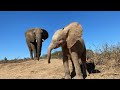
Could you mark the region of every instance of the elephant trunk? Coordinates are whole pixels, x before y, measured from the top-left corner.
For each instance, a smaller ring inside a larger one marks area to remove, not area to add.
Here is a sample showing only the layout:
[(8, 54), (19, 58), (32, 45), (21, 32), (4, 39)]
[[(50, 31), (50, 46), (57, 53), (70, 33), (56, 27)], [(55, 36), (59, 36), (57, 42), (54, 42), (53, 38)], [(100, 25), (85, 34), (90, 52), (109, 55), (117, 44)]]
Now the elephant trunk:
[(37, 48), (36, 54), (37, 60), (39, 60), (41, 53), (42, 43), (42, 39), (41, 35), (36, 35), (36, 41), (37, 39), (36, 43), (37, 41), (36, 50)]
[(37, 59), (38, 61), (41, 55), (42, 42), (40, 39), (37, 43)]
[(47, 56), (48, 60), (48, 63), (50, 63), (51, 56), (51, 52), (54, 48), (54, 45), (51, 43), (48, 48)]

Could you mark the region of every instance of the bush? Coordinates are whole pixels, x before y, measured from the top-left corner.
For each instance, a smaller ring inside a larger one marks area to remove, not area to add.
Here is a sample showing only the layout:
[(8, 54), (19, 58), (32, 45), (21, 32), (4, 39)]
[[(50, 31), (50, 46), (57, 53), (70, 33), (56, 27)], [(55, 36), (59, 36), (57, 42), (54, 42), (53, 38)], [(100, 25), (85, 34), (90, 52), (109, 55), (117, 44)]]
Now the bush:
[[(94, 59), (96, 63), (96, 64), (101, 65), (102, 63), (102, 65), (107, 63), (111, 61), (112, 62), (116, 62), (112, 65), (119, 65), (120, 61), (120, 44), (119, 43), (115, 45), (110, 45), (106, 43), (102, 46), (103, 47), (97, 50), (96, 51), (94, 54)], [(107, 65), (109, 65), (108, 63)]]

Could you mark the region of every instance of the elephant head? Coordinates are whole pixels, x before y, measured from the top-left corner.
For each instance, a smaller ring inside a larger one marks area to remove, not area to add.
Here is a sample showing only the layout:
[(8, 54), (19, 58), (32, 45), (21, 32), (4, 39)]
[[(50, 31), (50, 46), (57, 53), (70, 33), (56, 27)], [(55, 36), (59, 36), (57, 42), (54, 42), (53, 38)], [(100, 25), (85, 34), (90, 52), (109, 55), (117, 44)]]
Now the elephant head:
[(35, 59), (39, 60), (39, 58), (41, 54), (42, 42), (48, 38), (48, 33), (45, 29), (39, 28), (31, 28), (33, 29), (29, 29), (29, 30), (25, 32), (25, 35), (27, 43), (30, 53), (31, 58), (33, 58), (32, 52), (34, 51), (34, 59)]
[(76, 22), (73, 22), (71, 23), (62, 29), (56, 31), (53, 36), (52, 39), (52, 40), (48, 48), (48, 57), (47, 55), (48, 59), (48, 63), (50, 63), (51, 53), (52, 50), (57, 48), (61, 46), (67, 45), (67, 48), (71, 48), (77, 41), (78, 40), (79, 40), (82, 35), (82, 29), (81, 25)]
[[(36, 35), (36, 40), (37, 40), (37, 59), (39, 60), (39, 56), (41, 55), (42, 42), (44, 42), (44, 40), (46, 40), (48, 38), (48, 32), (45, 29), (40, 29), (40, 28), (38, 30), (36, 29), (36, 32), (35, 35)], [(38, 31), (39, 30), (39, 31)]]

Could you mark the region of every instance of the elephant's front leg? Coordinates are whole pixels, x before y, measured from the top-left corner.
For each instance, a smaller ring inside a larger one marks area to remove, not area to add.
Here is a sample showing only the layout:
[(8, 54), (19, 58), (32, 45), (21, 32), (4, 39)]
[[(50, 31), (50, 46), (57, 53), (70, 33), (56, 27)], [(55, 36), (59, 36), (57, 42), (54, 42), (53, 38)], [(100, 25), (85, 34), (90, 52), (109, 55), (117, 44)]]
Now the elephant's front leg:
[(80, 67), (78, 55), (76, 52), (71, 52), (71, 57), (73, 61), (75, 68), (76, 75), (75, 79), (83, 79), (82, 73)]
[(71, 79), (69, 67), (68, 58), (65, 56), (63, 56), (63, 62), (65, 74), (65, 79)]
[(31, 45), (31, 43), (30, 42), (26, 40), (27, 42), (28, 48), (30, 53), (30, 57), (32, 61), (33, 59), (33, 51)]
[(34, 49), (34, 60), (37, 60), (37, 43), (35, 42), (33, 47)]
[(63, 66), (64, 64), (65, 77), (63, 78), (67, 79), (71, 79), (69, 67), (68, 58), (67, 53), (68, 55), (68, 50), (64, 49), (62, 49), (63, 53)]
[(38, 59), (37, 58), (36, 53), (36, 44), (35, 43), (31, 43), (31, 47), (34, 52), (34, 60)]

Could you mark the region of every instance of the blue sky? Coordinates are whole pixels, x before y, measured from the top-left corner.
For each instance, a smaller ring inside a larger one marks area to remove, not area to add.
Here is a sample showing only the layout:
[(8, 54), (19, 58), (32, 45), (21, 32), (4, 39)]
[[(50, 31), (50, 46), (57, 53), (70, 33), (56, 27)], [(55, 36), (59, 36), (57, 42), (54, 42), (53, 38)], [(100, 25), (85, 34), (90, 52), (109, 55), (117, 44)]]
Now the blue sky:
[[(9, 59), (20, 58), (29, 57), (29, 53), (27, 45), (25, 39), (24, 32), (30, 28), (39, 27), (43, 28), (47, 30), (49, 34), (49, 38), (44, 42), (43, 43), (42, 49), (41, 53), (42, 55), (47, 53), (47, 49), (51, 41), (52, 36), (56, 30), (62, 28), (72, 22), (77, 22), (81, 24), (83, 28), (83, 36), (87, 49), (91, 49), (94, 50), (99, 47), (105, 43), (114, 44), (118, 43), (120, 40), (120, 11), (0, 11), (0, 55), (0, 59), (4, 59), (4, 57), (7, 57)], [(53, 50), (53, 52), (62, 49), (60, 48)]]

